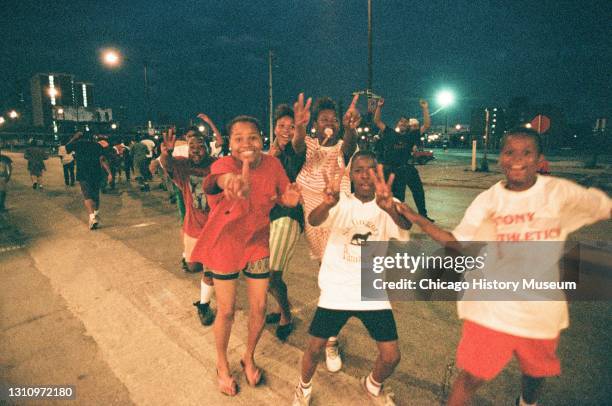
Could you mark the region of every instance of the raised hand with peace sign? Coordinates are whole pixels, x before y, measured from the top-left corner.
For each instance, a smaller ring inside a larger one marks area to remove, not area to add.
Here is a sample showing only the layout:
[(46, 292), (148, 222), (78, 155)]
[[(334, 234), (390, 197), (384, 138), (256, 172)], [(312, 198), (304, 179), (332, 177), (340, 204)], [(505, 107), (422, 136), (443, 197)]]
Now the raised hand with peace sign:
[(392, 172), (386, 182), (385, 180), (383, 166), (384, 165), (378, 164), (375, 172), (374, 169), (370, 169), (370, 175), (374, 182), (377, 205), (382, 209), (388, 212), (394, 209), (394, 203), (392, 190), (392, 186), (395, 176)]

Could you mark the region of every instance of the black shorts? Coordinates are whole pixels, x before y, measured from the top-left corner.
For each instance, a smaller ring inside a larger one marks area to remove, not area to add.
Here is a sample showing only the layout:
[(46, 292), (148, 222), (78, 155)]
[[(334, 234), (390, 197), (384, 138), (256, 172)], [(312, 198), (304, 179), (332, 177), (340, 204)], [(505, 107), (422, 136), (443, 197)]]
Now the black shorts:
[(397, 331), (393, 313), (390, 309), (361, 311), (341, 310), (335, 310), (317, 307), (314, 317), (309, 328), (309, 334), (316, 337), (325, 339), (337, 336), (340, 331), (349, 319), (354, 316), (360, 320), (367, 330), (371, 338), (378, 342), (394, 341), (398, 339)]
[(100, 186), (100, 181), (90, 180), (80, 180), (79, 182), (82, 193), (85, 200), (92, 200), (97, 201), (99, 200)]

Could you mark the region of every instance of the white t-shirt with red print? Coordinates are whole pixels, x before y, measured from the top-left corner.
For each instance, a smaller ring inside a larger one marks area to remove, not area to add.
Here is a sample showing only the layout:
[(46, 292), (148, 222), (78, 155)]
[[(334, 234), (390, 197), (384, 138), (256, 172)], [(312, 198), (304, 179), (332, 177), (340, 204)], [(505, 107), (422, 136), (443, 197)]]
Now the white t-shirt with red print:
[[(535, 184), (527, 190), (518, 192), (506, 189), (502, 180), (478, 196), (467, 209), (462, 220), (452, 233), (458, 241), (514, 241), (518, 242), (535, 241), (565, 241), (570, 233), (582, 227), (611, 217), (612, 201), (605, 192), (592, 188), (586, 188), (568, 180), (547, 176), (538, 176)], [(472, 321), (494, 330), (518, 336), (539, 339), (549, 339), (557, 337), (560, 331), (570, 325), (566, 300), (562, 300), (470, 301), (458, 301), (459, 318)], [(498, 254), (486, 259), (487, 267), (494, 261), (493, 270), (499, 275), (506, 273), (537, 273), (541, 266), (556, 264), (563, 253), (563, 244), (541, 244), (535, 248), (513, 253), (510, 257)], [(507, 250), (511, 245), (502, 245), (500, 250)]]

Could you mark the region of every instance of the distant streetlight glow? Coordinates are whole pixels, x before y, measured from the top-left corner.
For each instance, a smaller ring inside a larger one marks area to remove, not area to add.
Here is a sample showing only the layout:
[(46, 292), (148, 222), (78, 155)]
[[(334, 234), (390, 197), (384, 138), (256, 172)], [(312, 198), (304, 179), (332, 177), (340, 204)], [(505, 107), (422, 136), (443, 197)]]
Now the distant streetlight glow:
[(4, 124), (5, 123), (5, 119), (4, 117), (0, 117), (0, 125)]
[(203, 133), (205, 131), (205, 127), (204, 125), (200, 125), (198, 128), (199, 132)]
[(14, 110), (11, 110), (9, 113), (9, 117), (12, 119), (16, 119), (18, 117), (18, 113)]
[(117, 125), (116, 123), (112, 123), (111, 125), (111, 129), (115, 130), (117, 129)]
[(57, 111), (57, 113), (61, 115), (62, 114), (64, 114), (64, 112), (63, 108), (59, 108)]
[(120, 64), (120, 55), (117, 50), (108, 49), (102, 52), (102, 59), (105, 65), (112, 66), (112, 67), (117, 66)]
[(456, 130), (460, 130), (461, 129), (461, 125), (459, 124), (458, 124), (455, 126)]
[(443, 108), (445, 108), (453, 104), (454, 102), (455, 97), (453, 93), (447, 90), (443, 90), (438, 93), (437, 97), (437, 101), (439, 105)]
[(525, 127), (529, 129), (533, 127), (532, 126), (531, 123), (527, 123), (526, 122)]

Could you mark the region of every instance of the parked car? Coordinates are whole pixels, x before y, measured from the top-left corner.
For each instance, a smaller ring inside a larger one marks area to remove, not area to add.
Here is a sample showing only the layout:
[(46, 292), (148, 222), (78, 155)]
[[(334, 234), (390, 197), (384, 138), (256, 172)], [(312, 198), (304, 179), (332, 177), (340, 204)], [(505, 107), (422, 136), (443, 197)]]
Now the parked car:
[(425, 165), (426, 163), (435, 159), (433, 151), (429, 150), (417, 149), (419, 150), (414, 151), (413, 154), (413, 162), (418, 165)]

